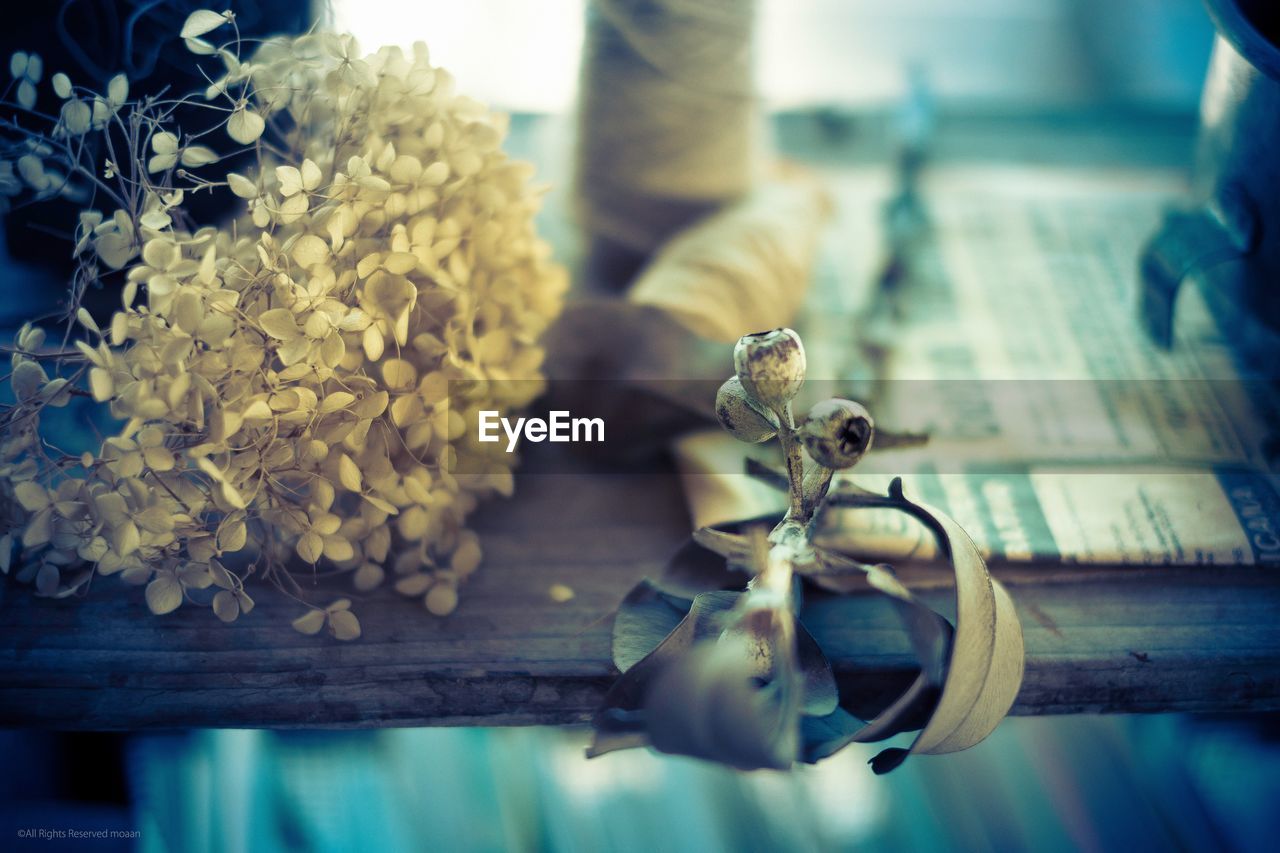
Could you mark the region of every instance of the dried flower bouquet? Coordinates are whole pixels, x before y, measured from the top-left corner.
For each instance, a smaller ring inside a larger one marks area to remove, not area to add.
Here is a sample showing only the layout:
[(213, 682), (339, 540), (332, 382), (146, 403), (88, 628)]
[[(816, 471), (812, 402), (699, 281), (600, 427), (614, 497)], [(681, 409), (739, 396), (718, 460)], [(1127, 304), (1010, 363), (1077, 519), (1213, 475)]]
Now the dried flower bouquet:
[[(228, 623), (252, 608), (251, 581), (266, 579), (305, 607), (294, 627), (353, 640), (361, 631), (347, 599), (318, 603), (303, 588), (315, 574), (348, 573), (356, 591), (372, 590), (391, 572), (397, 589), (442, 615), (456, 606), (457, 587), (481, 562), (480, 543), (464, 522), (480, 497), (513, 489), (509, 457), (463, 437), (468, 410), (519, 408), (541, 389), (540, 335), (559, 310), (567, 278), (533, 228), (540, 193), (530, 185), (531, 169), (502, 152), (505, 118), (456, 93), (449, 73), (430, 64), (425, 46), (360, 55), (353, 38), (324, 32), (265, 41), (246, 56), (232, 13), (193, 12), (179, 34), (197, 60), (217, 69), (201, 94), (131, 98), (129, 81), (118, 75), (102, 94), (87, 91), (59, 72), (50, 81), (63, 106), (56, 117), (34, 111), (44, 70), (39, 57), (15, 53), (0, 132), (0, 193), (10, 199), (70, 198), (82, 206), (74, 249), (77, 265), (64, 327), (51, 341), (40, 327), (25, 325), (10, 348), (12, 398), (0, 413), (0, 568), (34, 584), (39, 595), (62, 597), (83, 592), (99, 574), (144, 587), (151, 612), (164, 615), (185, 603), (206, 605)], [(109, 413), (112, 431), (88, 448), (58, 447), (42, 429), (42, 415), (82, 397)], [(198, 193), (230, 193), (242, 200), (243, 213), (227, 224), (196, 222), (186, 202)], [(78, 302), (86, 287), (119, 286), (123, 304), (103, 329)], [(226, 137), (253, 166), (229, 172), (207, 141)], [(178, 108), (209, 116), (199, 129), (176, 126)]]

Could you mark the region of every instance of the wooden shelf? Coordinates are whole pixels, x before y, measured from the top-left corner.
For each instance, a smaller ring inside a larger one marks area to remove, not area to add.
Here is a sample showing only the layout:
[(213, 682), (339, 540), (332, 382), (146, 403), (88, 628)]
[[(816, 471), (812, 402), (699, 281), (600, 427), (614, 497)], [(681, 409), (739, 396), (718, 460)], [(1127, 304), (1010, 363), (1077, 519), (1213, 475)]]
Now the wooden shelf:
[[(180, 728), (201, 726), (311, 728), (453, 725), (571, 724), (587, 720), (615, 675), (609, 660), (610, 613), (636, 579), (656, 573), (689, 531), (678, 483), (671, 473), (539, 473), (536, 463), (519, 476), (517, 498), (484, 506), (477, 517), (488, 556), (453, 615), (442, 620), (386, 589), (355, 605), (365, 634), (352, 644), (298, 634), (288, 625), (299, 605), (264, 590), (253, 613), (224, 626), (206, 609), (187, 606), (163, 618), (148, 614), (140, 591), (108, 578), (97, 579), (88, 599), (50, 602), (11, 582), (0, 584), (0, 717), (2, 725), (74, 729)], [(1116, 570), (1115, 580), (1068, 583), (1060, 579), (1010, 584), (1027, 634), (1027, 676), (1013, 713), (1280, 710), (1280, 580), (1263, 573), (1230, 581), (1200, 573), (1137, 574)], [(805, 618), (844, 679), (857, 679), (863, 690), (891, 692), (910, 676), (911, 656), (891, 610), (876, 595), (812, 601)], [(553, 603), (547, 592), (552, 583), (567, 583), (577, 595), (565, 604)], [(945, 604), (950, 592), (939, 588), (925, 594)]]

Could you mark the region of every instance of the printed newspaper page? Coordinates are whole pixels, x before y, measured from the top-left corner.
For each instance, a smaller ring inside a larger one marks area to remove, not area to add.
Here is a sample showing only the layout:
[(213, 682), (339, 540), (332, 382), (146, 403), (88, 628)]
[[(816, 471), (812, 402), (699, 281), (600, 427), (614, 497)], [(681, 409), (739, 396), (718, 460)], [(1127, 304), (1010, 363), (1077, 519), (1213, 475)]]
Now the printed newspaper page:
[[(1134, 319), (1137, 257), (1179, 184), (1167, 174), (994, 167), (938, 170), (924, 185), (929, 230), (911, 258), (911, 273), (895, 297), (892, 351), (874, 385), (857, 387), (881, 427), (929, 433), (927, 446), (871, 453), (852, 474), (858, 484), (879, 490), (900, 474), (909, 493), (953, 515), (995, 565), (1188, 566), (1280, 566), (1280, 498), (1273, 472), (1279, 404), (1272, 383), (1239, 367), (1230, 352), (1230, 329), (1218, 327), (1194, 287), (1185, 288), (1178, 306), (1177, 343), (1166, 352), (1147, 341)], [(919, 525), (900, 513), (860, 510), (828, 514), (820, 537), (868, 558), (899, 562), (931, 557), (934, 543)], [(702, 477), (690, 494), (696, 520), (704, 521), (762, 503), (738, 478), (723, 478), (718, 497)], [(689, 440), (681, 454), (688, 471), (724, 470), (722, 439), (706, 436)], [(849, 396), (839, 382), (814, 382), (810, 392)], [(825, 311), (821, 345), (830, 346), (836, 312)]]

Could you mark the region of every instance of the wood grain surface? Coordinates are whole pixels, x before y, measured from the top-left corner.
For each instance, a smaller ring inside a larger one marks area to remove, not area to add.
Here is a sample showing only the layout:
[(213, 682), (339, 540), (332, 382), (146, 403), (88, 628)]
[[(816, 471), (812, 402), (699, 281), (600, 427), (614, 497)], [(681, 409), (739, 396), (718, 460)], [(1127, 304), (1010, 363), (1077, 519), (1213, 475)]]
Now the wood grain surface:
[[(263, 592), (253, 613), (224, 626), (205, 608), (185, 607), (166, 617), (151, 617), (139, 591), (102, 577), (84, 600), (50, 602), (9, 581), (0, 585), (0, 725), (77, 729), (130, 729), (202, 726), (313, 728), (436, 725), (566, 724), (586, 721), (616, 673), (609, 660), (610, 613), (635, 580), (656, 573), (689, 531), (679, 484), (669, 471), (607, 472), (534, 460), (520, 478), (515, 499), (482, 507), (477, 517), (487, 552), (484, 566), (465, 588), (458, 611), (443, 620), (428, 615), (419, 603), (383, 590), (356, 604), (365, 635), (353, 643), (297, 634), (288, 624), (300, 607), (280, 596)], [(1264, 575), (1138, 574), (1118, 570), (1110, 580), (1030, 582), (1023, 573), (1010, 584), (1026, 632), (1027, 674), (1014, 714), (1280, 709), (1280, 584)], [(833, 660), (842, 680), (874, 703), (898, 690), (911, 677), (912, 657), (892, 610), (877, 595), (810, 600), (804, 618)], [(547, 589), (556, 582), (571, 586), (576, 596), (567, 603), (552, 602)], [(924, 594), (945, 610), (950, 591), (939, 587)]]

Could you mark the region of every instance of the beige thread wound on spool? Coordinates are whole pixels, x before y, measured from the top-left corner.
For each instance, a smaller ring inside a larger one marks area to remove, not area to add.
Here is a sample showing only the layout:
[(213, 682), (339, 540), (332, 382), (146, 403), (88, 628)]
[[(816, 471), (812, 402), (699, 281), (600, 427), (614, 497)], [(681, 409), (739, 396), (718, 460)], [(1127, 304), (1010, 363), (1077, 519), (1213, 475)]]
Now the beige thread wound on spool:
[(664, 308), (691, 331), (710, 340), (732, 343), (744, 334), (790, 324), (805, 296), (824, 223), (830, 212), (829, 198), (813, 180), (797, 175), (761, 183), (746, 199), (707, 218), (670, 241), (640, 274), (629, 293), (629, 301)]
[(592, 0), (588, 10), (580, 90), (578, 154), (576, 168), (578, 217), (592, 237), (608, 239), (637, 252), (649, 252), (686, 226), (747, 193), (753, 184), (758, 132), (751, 49), (755, 4), (752, 0)]

